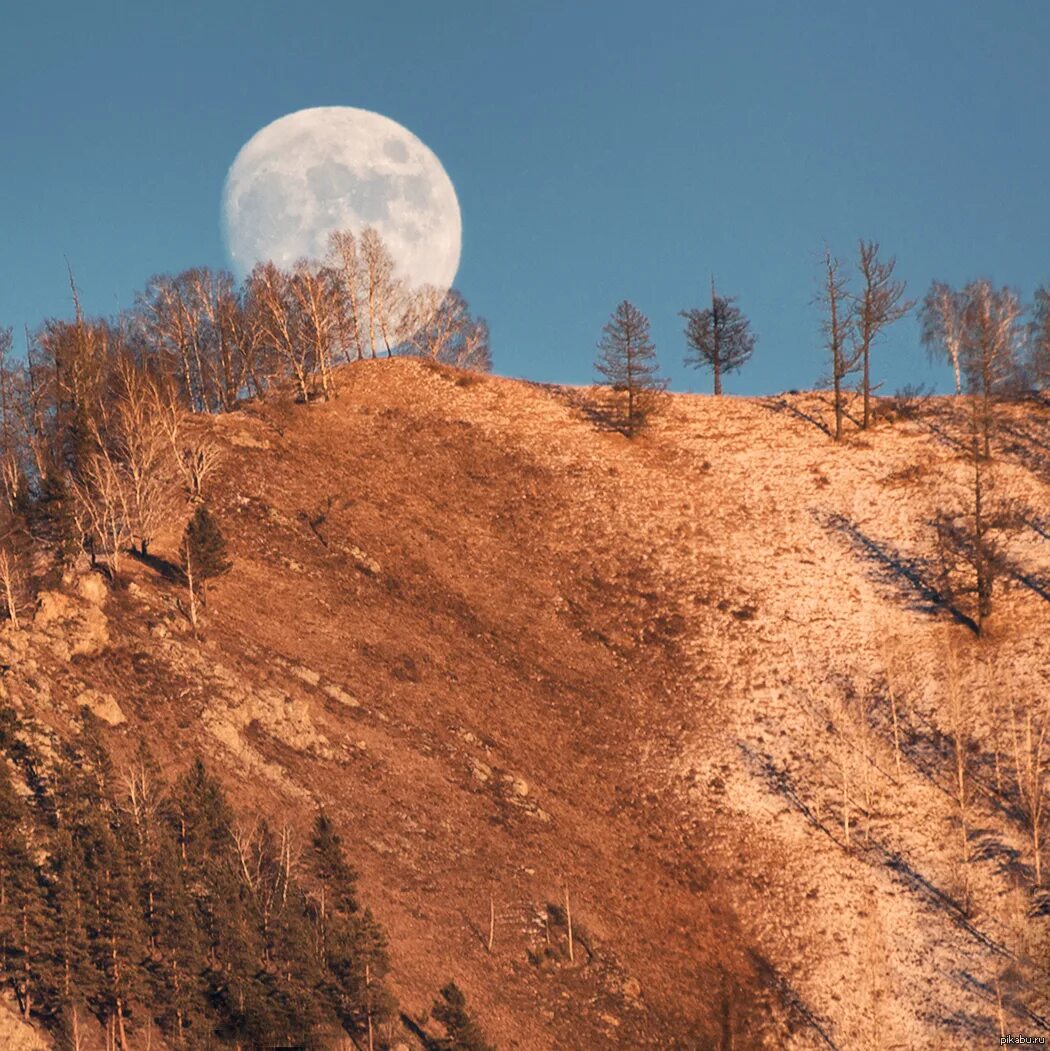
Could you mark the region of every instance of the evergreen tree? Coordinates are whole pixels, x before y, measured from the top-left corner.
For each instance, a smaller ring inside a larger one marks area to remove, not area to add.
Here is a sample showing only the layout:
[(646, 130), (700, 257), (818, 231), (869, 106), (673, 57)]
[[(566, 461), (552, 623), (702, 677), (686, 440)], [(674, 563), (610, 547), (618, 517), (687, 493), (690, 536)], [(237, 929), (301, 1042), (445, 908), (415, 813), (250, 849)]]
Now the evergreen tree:
[(595, 370), (608, 381), (614, 393), (624, 404), (620, 406), (621, 428), (628, 437), (633, 437), (644, 424), (656, 405), (657, 396), (666, 389), (666, 382), (659, 377), (655, 348), (650, 337), (650, 326), (648, 318), (629, 302), (624, 300), (616, 308), (609, 323), (604, 326), (602, 337), (598, 344), (599, 353), (595, 363)]
[(5, 761), (0, 760), (0, 964), (4, 977), (14, 988), (22, 1014), (27, 1020), (41, 998), (41, 973), (44, 967), (46, 939), (42, 890), (32, 856), (32, 833), (28, 809), (16, 791)]
[(363, 1033), (392, 1013), (393, 1000), (382, 982), (389, 968), (385, 937), (370, 911), (360, 909), (356, 894), (356, 873), (346, 860), (341, 840), (328, 816), (321, 812), (315, 820), (308, 865), (315, 882), (312, 905), (317, 933), (318, 952), (325, 971), (322, 990), (346, 1029), (353, 1034)]
[(87, 1004), (98, 1002), (100, 996), (99, 977), (91, 963), (91, 950), (86, 925), (86, 905), (79, 851), (69, 830), (61, 827), (52, 834), (47, 865), (48, 893), (48, 911), (50, 923), (51, 969), (49, 987), (53, 990), (54, 1008), (60, 1028), (71, 1047), (78, 1047), (87, 1023)]
[(706, 367), (712, 369), (715, 395), (722, 395), (722, 377), (727, 373), (739, 370), (752, 356), (756, 340), (748, 320), (736, 305), (735, 298), (717, 295), (713, 277), (711, 287), (711, 307), (704, 309), (694, 308), (680, 312), (680, 316), (686, 319), (685, 336), (692, 355), (686, 357), (685, 364), (697, 367)]
[(494, 1047), (486, 1041), (480, 1028), (467, 1011), (465, 996), (455, 983), (451, 981), (442, 988), (431, 1010), (432, 1017), (446, 1028), (446, 1037), (441, 1040), (431, 1041), (431, 1051), (495, 1051)]
[(224, 574), (233, 566), (228, 558), (225, 539), (215, 518), (204, 504), (199, 504), (186, 527), (180, 552), (182, 569), (188, 576), (192, 574), (193, 578), (202, 585), (208, 580)]
[(33, 536), (48, 546), (59, 566), (71, 565), (83, 547), (83, 537), (77, 522), (73, 500), (65, 474), (60, 468), (53, 467), (40, 479), (37, 496), (28, 515), (28, 523)]

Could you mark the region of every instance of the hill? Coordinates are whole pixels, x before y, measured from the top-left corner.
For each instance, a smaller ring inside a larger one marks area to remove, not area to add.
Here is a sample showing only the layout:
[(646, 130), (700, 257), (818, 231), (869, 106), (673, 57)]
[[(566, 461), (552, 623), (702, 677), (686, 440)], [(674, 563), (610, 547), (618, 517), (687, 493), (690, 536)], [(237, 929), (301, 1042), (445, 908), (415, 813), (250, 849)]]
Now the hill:
[[(74, 576), (42, 598), (29, 631), (4, 632), (5, 691), (12, 704), (59, 739), (71, 732), (85, 703), (109, 724), (105, 738), (119, 767), (143, 742), (172, 777), (201, 755), (242, 811), (288, 825), (301, 840), (321, 806), (343, 830), (363, 892), (391, 939), (392, 986), (410, 1023), (399, 1039), (410, 1042), (439, 986), (453, 977), (499, 1048), (912, 1047), (946, 1035), (968, 1047), (1043, 1024), (1044, 922), (1022, 789), (1024, 714), (1048, 693), (1050, 414), (1037, 404), (1004, 407), (997, 487), (1027, 505), (995, 610), (979, 638), (937, 580), (934, 517), (967, 483), (947, 400), (835, 448), (823, 431), (820, 395), (743, 399), (674, 395), (650, 430), (632, 442), (596, 422), (590, 392), (480, 376), (400, 358), (346, 367), (333, 402), (255, 402), (209, 421), (224, 454), (211, 500), (228, 540), (235, 569), (212, 585), (200, 641), (180, 611), (173, 530), (111, 588), (96, 574)], [(565, 903), (571, 909), (574, 959), (569, 960)], [(965, 801), (956, 792), (960, 741)]]

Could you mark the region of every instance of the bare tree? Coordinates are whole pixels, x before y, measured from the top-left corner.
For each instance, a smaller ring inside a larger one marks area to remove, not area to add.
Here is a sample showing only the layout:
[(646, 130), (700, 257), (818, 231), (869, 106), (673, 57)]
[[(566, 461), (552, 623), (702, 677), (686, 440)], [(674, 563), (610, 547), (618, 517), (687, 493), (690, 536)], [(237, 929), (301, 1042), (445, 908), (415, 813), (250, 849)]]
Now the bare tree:
[(412, 299), (404, 326), (406, 334), (405, 345), (409, 351), (444, 363), (478, 371), (487, 371), (491, 366), (488, 325), (483, 318), (473, 318), (466, 300), (458, 290), (452, 288), (446, 293), (432, 286), (425, 286), (416, 292)]
[(818, 299), (826, 311), (822, 324), (826, 347), (829, 352), (834, 402), (834, 437), (837, 442), (842, 438), (845, 409), (844, 385), (849, 375), (856, 371), (861, 353), (852, 343), (854, 333), (852, 312), (849, 306), (849, 297), (845, 277), (841, 274), (841, 262), (832, 256), (829, 249), (825, 248), (823, 260), (823, 280)]
[(363, 334), (365, 325), (362, 301), (362, 289), (364, 282), (361, 261), (356, 238), (350, 230), (333, 232), (329, 240), (327, 262), (335, 275), (340, 303), (339, 330), (344, 360), (361, 360), (364, 356)]
[(975, 695), (961, 680), (957, 651), (950, 636), (946, 634), (944, 646), (946, 679), (946, 711), (952, 743), (953, 765), (953, 795), (957, 808), (960, 838), (960, 863), (962, 897), (968, 908), (971, 900), (970, 874), (969, 811), (969, 758), (973, 736), (975, 716)]
[(711, 307), (703, 309), (695, 308), (679, 312), (686, 321), (685, 336), (693, 355), (686, 357), (686, 365), (711, 368), (713, 375), (714, 395), (722, 395), (722, 377), (726, 374), (740, 369), (752, 356), (756, 340), (748, 320), (736, 305), (735, 298), (717, 295), (713, 275), (711, 281)]
[(1005, 541), (1018, 528), (1021, 517), (1014, 502), (995, 496), (995, 478), (991, 463), (982, 449), (982, 437), (987, 441), (987, 425), (983, 421), (982, 401), (978, 395), (970, 395), (970, 435), (967, 459), (970, 470), (970, 481), (961, 500), (953, 509), (939, 512), (934, 519), (941, 566), (942, 591), (954, 603), (972, 599), (972, 621), (977, 634), (982, 634), (985, 621), (991, 612), (996, 580), (1006, 571)]
[(608, 381), (615, 396), (626, 401), (621, 413), (623, 432), (632, 438), (645, 423), (654, 406), (656, 397), (666, 389), (666, 382), (659, 377), (655, 348), (650, 336), (649, 319), (628, 301), (624, 300), (616, 308), (609, 322), (604, 326), (602, 337), (598, 344), (599, 353), (595, 363), (595, 370)]
[(968, 390), (980, 403), (979, 419), (984, 458), (990, 457), (994, 424), (993, 407), (996, 399), (1016, 377), (1018, 360), (1020, 304), (1017, 295), (1007, 288), (995, 289), (989, 280), (981, 279), (966, 286), (962, 293), (963, 301), (960, 352), (961, 363)]
[(289, 289), (298, 315), (300, 339), (309, 352), (312, 367), (319, 374), (323, 397), (328, 400), (334, 388), (333, 368), (333, 351), (336, 340), (339, 317), (339, 297), (334, 274), (329, 270), (301, 261), (295, 267)]
[(141, 554), (146, 557), (151, 540), (159, 527), (168, 520), (177, 503), (178, 464), (168, 441), (165, 424), (174, 395), (165, 391), (165, 381), (141, 370), (126, 356), (116, 362), (115, 397), (112, 407), (103, 408), (95, 436), (115, 465), (124, 490), (130, 532), (137, 537)]
[(309, 342), (301, 338), (298, 312), (292, 288), (292, 277), (271, 263), (257, 265), (248, 278), (248, 294), (251, 313), (258, 330), (259, 338), (264, 341), (277, 361), (283, 363), (294, 381), (297, 393), (302, 401), (309, 401), (312, 392), (314, 367), (313, 349)]
[(1050, 286), (1041, 286), (1035, 290), (1031, 324), (1029, 328), (1028, 355), (1026, 364), (1029, 381), (1033, 388), (1045, 391), (1050, 389)]
[(860, 240), (858, 251), (858, 267), (861, 279), (861, 289), (853, 303), (854, 323), (862, 370), (863, 414), (862, 428), (869, 428), (871, 421), (871, 385), (870, 362), (872, 346), (881, 333), (890, 325), (906, 316), (915, 304), (904, 299), (905, 283), (894, 279), (895, 259), (879, 260), (879, 242)]
[(15, 630), (19, 630), (20, 622), (18, 613), (21, 600), (22, 578), (16, 555), (8, 547), (6, 543), (0, 542), (0, 587), (3, 591), (3, 597), (8, 619)]
[(961, 359), (963, 296), (943, 282), (933, 281), (920, 309), (921, 339), (932, 359), (947, 359), (953, 369), (956, 395), (962, 392)]
[(1015, 786), (1028, 825), (1033, 851), (1035, 886), (1041, 886), (1042, 827), (1045, 817), (1048, 767), (1050, 763), (1050, 749), (1047, 737), (1050, 726), (1050, 701), (1044, 696), (1026, 702), (1018, 701), (1010, 706), (1011, 732), (1014, 760)]

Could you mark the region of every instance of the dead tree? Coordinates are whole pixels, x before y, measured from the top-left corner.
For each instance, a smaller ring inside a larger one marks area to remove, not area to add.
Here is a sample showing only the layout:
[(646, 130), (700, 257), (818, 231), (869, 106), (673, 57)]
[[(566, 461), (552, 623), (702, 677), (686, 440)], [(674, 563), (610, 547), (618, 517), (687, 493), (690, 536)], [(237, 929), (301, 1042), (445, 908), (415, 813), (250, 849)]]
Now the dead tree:
[(907, 315), (915, 304), (904, 299), (905, 283), (894, 279), (895, 259), (879, 260), (879, 242), (860, 240), (858, 252), (858, 268), (861, 280), (861, 288), (853, 303), (854, 325), (857, 338), (857, 346), (861, 361), (863, 404), (862, 428), (867, 429), (870, 425), (872, 416), (870, 403), (872, 391), (870, 365), (871, 350), (874, 343), (887, 327)]
[(825, 311), (822, 327), (831, 370), (830, 378), (833, 390), (834, 404), (834, 440), (841, 441), (845, 411), (845, 399), (844, 386), (848, 377), (857, 370), (861, 352), (853, 343), (854, 323), (845, 276), (841, 272), (841, 263), (825, 248), (823, 263), (823, 280), (818, 299)]
[(1022, 517), (1012, 501), (996, 498), (993, 465), (988, 461), (985, 450), (989, 431), (982, 396), (970, 395), (970, 431), (967, 457), (970, 479), (962, 498), (953, 509), (940, 511), (932, 521), (937, 536), (942, 594), (956, 607), (969, 603), (972, 623), (977, 635), (983, 632), (986, 619), (991, 613), (996, 582), (1007, 569), (1005, 545), (1007, 539), (1018, 527)]

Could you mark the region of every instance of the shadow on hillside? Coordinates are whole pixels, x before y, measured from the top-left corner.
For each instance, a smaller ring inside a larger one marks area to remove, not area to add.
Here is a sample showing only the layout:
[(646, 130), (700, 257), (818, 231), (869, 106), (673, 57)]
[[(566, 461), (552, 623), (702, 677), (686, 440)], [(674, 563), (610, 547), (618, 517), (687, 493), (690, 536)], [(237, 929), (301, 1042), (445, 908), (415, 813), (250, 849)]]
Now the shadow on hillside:
[(179, 566), (172, 562), (159, 556), (152, 554), (143, 555), (140, 551), (132, 550), (131, 555), (134, 560), (152, 569), (162, 577), (171, 582), (178, 583), (182, 581), (182, 572)]
[(821, 419), (804, 411), (782, 396), (763, 400), (762, 404), (774, 413), (786, 414), (814, 426), (827, 437), (832, 437), (832, 431), (828, 424)]
[(615, 403), (610, 398), (572, 388), (556, 387), (555, 392), (563, 401), (580, 414), (598, 430), (626, 434), (626, 430), (623, 424), (622, 415)]
[[(975, 925), (963, 904), (925, 875), (901, 853), (869, 833), (861, 843), (859, 835), (852, 848), (853, 855), (887, 870), (893, 879), (919, 898), (929, 908), (946, 916), (950, 922), (1003, 961), (1015, 962), (1017, 957), (1009, 948)], [(846, 845), (813, 811), (801, 798), (789, 773), (770, 756), (739, 742), (739, 748), (754, 772), (764, 781), (771, 792), (786, 801), (814, 827), (828, 835), (841, 849)], [(1000, 868), (1016, 877), (1020, 886), (1030, 884), (1033, 878), (1032, 868), (1022, 862), (1018, 851), (1004, 844), (988, 829), (974, 827), (969, 831), (973, 860), (999, 860)], [(792, 989), (766, 966), (767, 978), (780, 993), (782, 1001), (813, 1027), (827, 1046), (834, 1046), (827, 1032), (807, 1010)], [(978, 1020), (967, 1014), (957, 1012), (942, 1020), (964, 1029), (970, 1035), (980, 1035), (981, 1027)], [(928, 738), (935, 744), (934, 751), (943, 757), (951, 747), (951, 740), (945, 734), (931, 733)], [(1019, 1000), (1011, 999), (1009, 1005), (1021, 1016), (1045, 1026), (1044, 1021)], [(944, 975), (958, 985), (967, 985), (972, 979), (963, 971)], [(914, 740), (904, 749), (910, 761), (915, 762)], [(865, 811), (859, 805), (855, 811), (859, 827)], [(927, 769), (922, 773), (936, 784)], [(1007, 814), (1009, 809), (999, 804)]]
[[(1008, 991), (1000, 989), (1003, 1007), (1010, 1013), (1044, 1030), (1050, 1028), (1050, 1021), (1032, 1010)], [(986, 1002), (991, 1012), (997, 1012), (997, 991), (993, 985), (979, 979), (968, 971), (963, 970), (958, 973), (960, 983)], [(986, 1024), (982, 1029), (980, 1035), (986, 1035), (989, 1030)]]
[(934, 573), (929, 559), (919, 556), (907, 556), (899, 550), (884, 542), (877, 541), (863, 532), (858, 525), (842, 514), (830, 514), (825, 517), (823, 526), (846, 536), (860, 555), (875, 566), (877, 580), (909, 595), (913, 601), (912, 609), (926, 613), (946, 612), (977, 635), (978, 627), (975, 621), (951, 602), (932, 582)]
[(1000, 422), (998, 438), (1003, 455), (1013, 459), (1030, 472), (1043, 480), (1050, 480), (1050, 435), (1033, 423), (1020, 423), (1010, 420)]
[(1050, 602), (1050, 580), (1044, 575), (1029, 573), (1012, 563), (1008, 568), (1011, 577), (1016, 581), (1031, 590), (1045, 601)]
[(839, 1051), (839, 1047), (830, 1036), (830, 1023), (817, 1017), (809, 1008), (789, 979), (779, 972), (771, 962), (753, 950), (748, 950), (751, 961), (764, 984), (773, 992), (781, 1006), (796, 1024), (800, 1023), (813, 1031), (820, 1039), (822, 1045), (834, 1051)]

